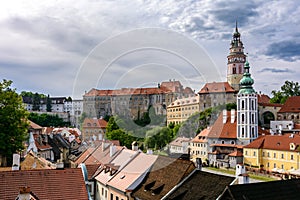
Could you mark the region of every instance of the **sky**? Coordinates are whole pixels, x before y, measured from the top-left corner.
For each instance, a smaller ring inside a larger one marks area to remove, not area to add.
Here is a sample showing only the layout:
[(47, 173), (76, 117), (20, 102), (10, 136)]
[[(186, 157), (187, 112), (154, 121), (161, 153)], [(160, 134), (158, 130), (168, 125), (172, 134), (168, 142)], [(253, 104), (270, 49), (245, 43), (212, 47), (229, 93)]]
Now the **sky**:
[(184, 86), (189, 86), (197, 93), (206, 82), (219, 81), (226, 81), (227, 65), (227, 56), (229, 52), (229, 46), (236, 20), (250, 65), (250, 71), (255, 82), (254, 87), (256, 91), (268, 94), (273, 90), (279, 90), (285, 80), (299, 82), (300, 72), (300, 2), (296, 0), (280, 1), (250, 0), (246, 1), (232, 0), (186, 0), (182, 1), (172, 0), (124, 0), (120, 1), (112, 0), (80, 0), (76, 1), (64, 0), (57, 1), (51, 0), (12, 0), (0, 2), (0, 80), (8, 79), (13, 81), (13, 86), (19, 91), (29, 91), (47, 94), (51, 96), (70, 96), (76, 99), (80, 99), (84, 93), (92, 88), (105, 89), (111, 89), (129, 87), (156, 87), (159, 82), (177, 79), (181, 81)]

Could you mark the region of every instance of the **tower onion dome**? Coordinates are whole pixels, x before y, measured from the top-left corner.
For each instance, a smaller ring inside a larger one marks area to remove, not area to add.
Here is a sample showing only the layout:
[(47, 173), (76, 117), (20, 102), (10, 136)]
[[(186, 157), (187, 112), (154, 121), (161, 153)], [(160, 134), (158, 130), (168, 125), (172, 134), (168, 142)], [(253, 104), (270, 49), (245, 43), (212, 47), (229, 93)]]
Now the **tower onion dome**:
[(236, 26), (235, 31), (233, 35), (233, 38), (239, 38), (240, 37), (240, 33), (238, 32), (237, 21), (236, 22)]
[(254, 80), (251, 78), (251, 74), (249, 73), (250, 65), (249, 67), (249, 63), (250, 62), (246, 61), (244, 67), (244, 72), (243, 77), (240, 81), (240, 89), (238, 94), (251, 94), (255, 93), (255, 91), (252, 86), (254, 84)]

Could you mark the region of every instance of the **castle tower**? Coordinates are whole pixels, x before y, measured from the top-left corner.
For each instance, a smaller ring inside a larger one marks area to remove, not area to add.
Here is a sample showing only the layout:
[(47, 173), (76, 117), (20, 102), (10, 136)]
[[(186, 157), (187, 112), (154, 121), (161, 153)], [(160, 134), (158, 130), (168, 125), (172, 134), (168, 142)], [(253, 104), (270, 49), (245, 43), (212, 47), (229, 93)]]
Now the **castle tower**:
[(243, 76), (244, 71), (243, 66), (246, 60), (246, 56), (244, 53), (244, 49), (242, 41), (240, 39), (240, 33), (238, 32), (237, 21), (236, 23), (235, 31), (233, 34), (232, 41), (231, 39), (230, 51), (229, 55), (227, 57), (228, 60), (227, 65), (227, 81), (237, 92), (239, 89), (239, 83)]
[(240, 81), (240, 89), (237, 96), (237, 133), (237, 137), (243, 145), (249, 144), (251, 142), (258, 137), (258, 108), (257, 95), (255, 91), (252, 86), (254, 84), (254, 80), (251, 77), (251, 75), (249, 71), (250, 67), (248, 61), (246, 61), (244, 68), (244, 73), (242, 78)]

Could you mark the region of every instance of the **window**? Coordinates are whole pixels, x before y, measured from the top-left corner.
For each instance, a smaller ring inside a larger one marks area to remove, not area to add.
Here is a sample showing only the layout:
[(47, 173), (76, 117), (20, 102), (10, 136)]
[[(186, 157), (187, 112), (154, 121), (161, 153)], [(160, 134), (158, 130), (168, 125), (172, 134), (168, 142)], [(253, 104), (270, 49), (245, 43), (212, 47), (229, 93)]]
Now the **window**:
[(276, 153), (274, 153), (274, 158), (276, 158)]
[(245, 155), (248, 155), (248, 153), (249, 152), (245, 151)]
[(276, 163), (274, 163), (274, 168), (276, 168)]
[(268, 169), (270, 167), (270, 163), (268, 161), (267, 165)]
[(281, 168), (282, 169), (284, 169), (284, 165), (282, 163)]
[(256, 156), (256, 152), (254, 150), (253, 155), (254, 156)]
[(268, 151), (267, 156), (268, 157), (270, 157), (270, 153)]
[(293, 160), (293, 155), (291, 155), (291, 160)]
[(281, 159), (284, 159), (284, 154), (281, 154)]
[(265, 152), (263, 152), (262, 154), (263, 158), (265, 156)]

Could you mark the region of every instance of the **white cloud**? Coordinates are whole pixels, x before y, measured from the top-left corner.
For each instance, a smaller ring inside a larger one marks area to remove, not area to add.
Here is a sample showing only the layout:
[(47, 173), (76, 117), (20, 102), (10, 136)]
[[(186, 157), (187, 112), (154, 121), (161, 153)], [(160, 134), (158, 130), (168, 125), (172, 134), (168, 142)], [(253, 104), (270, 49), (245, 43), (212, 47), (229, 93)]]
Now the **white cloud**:
[[(110, 37), (138, 28), (158, 27), (170, 29), (182, 33), (187, 37), (195, 38), (197, 43), (205, 47), (203, 51), (207, 51), (218, 66), (218, 73), (225, 75), (226, 71), (226, 57), (228, 53), (229, 42), (234, 26), (235, 19), (237, 18), (245, 47), (245, 51), (249, 53), (253, 75), (257, 88), (265, 88), (264, 79), (261, 73), (256, 73), (260, 67), (267, 68), (275, 68), (282, 63), (276, 52), (272, 52), (269, 57), (263, 55), (278, 42), (287, 41), (299, 41), (300, 30), (294, 28), (299, 26), (300, 14), (299, 1), (265, 1), (261, 0), (241, 1), (234, 0), (228, 1), (189, 0), (183, 1), (170, 0), (162, 1), (158, 0), (116, 1), (103, 0), (99, 1), (87, 0), (76, 1), (30, 0), (25, 1), (13, 0), (0, 3), (0, 29), (2, 37), (0, 39), (0, 67), (1, 73), (0, 78), (11, 78), (19, 89), (38, 90), (55, 96), (72, 94), (73, 83), (77, 81), (76, 76), (80, 66), (93, 48)], [(105, 88), (113, 85), (119, 77), (131, 67), (143, 66), (152, 63), (171, 67), (183, 73), (183, 77), (198, 77), (198, 75), (190, 75), (194, 72), (180, 67), (180, 62), (173, 59), (171, 54), (158, 56), (157, 52), (151, 55), (138, 53), (125, 56), (113, 65), (114, 70), (110, 71)], [(112, 59), (121, 52), (122, 48), (126, 49), (125, 42), (118, 41), (110, 45), (93, 60), (99, 64), (99, 58)], [(184, 40), (180, 41), (174, 41), (167, 46), (171, 49), (182, 49), (181, 54), (189, 54), (193, 60), (198, 56), (183, 44)], [(292, 62), (284, 63), (284, 69), (292, 69), (300, 64), (297, 59)], [(190, 80), (197, 91), (201, 87), (202, 81)], [(94, 67), (83, 80), (93, 80), (89, 77), (95, 73)], [(84, 90), (89, 90), (90, 84), (82, 84)], [(293, 79), (300, 73), (296, 70), (292, 77), (286, 77)], [(138, 76), (143, 80), (147, 79), (146, 73)], [(165, 77), (164, 73), (159, 78), (166, 80), (174, 77)], [(164, 45), (165, 39), (160, 38), (159, 45)], [(131, 79), (128, 84), (134, 85), (135, 81)], [(95, 71), (100, 70), (105, 66), (98, 66)], [(150, 82), (152, 73), (146, 82)], [(273, 84), (269, 84), (272, 91)], [(96, 81), (93, 86), (98, 86)], [(142, 37), (135, 41), (141, 41)], [(136, 81), (137, 85), (142, 84)], [(118, 52), (115, 48), (120, 48)], [(272, 83), (276, 81), (271, 79)]]

